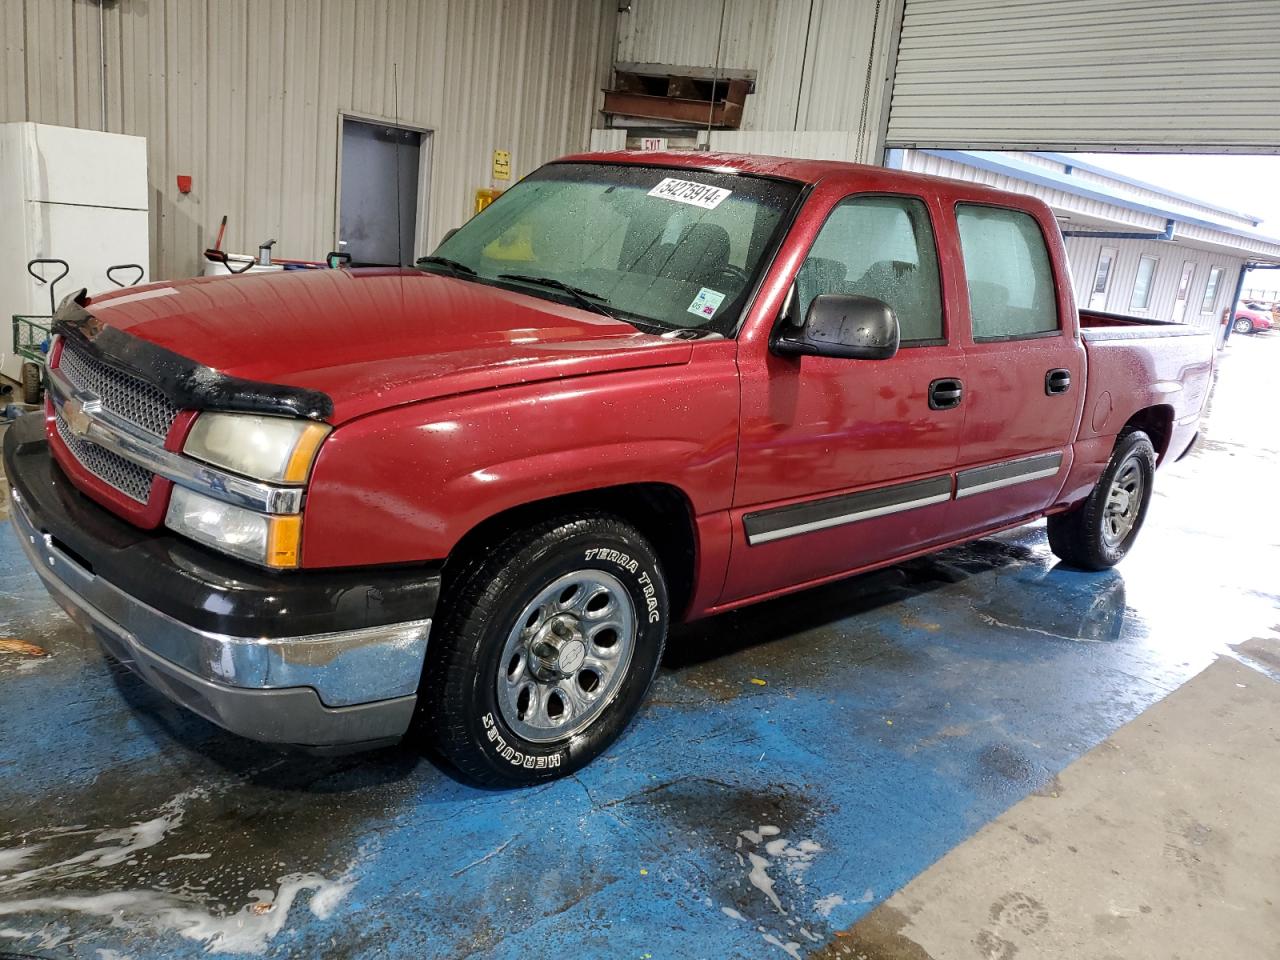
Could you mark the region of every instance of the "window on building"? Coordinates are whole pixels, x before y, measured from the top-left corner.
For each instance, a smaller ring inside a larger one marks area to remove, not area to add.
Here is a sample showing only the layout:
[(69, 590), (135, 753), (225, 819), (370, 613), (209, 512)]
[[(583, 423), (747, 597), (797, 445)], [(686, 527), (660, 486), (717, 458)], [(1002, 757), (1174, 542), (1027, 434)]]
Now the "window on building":
[(940, 340), (943, 335), (941, 300), (936, 245), (925, 203), (912, 197), (876, 196), (851, 197), (837, 205), (822, 228), (795, 280), (796, 298), (793, 317), (803, 320), (815, 296), (832, 293), (855, 294), (878, 299), (892, 307), (898, 319), (903, 343)]
[(1213, 267), (1210, 271), (1200, 311), (1202, 313), (1209, 313), (1213, 311), (1218, 293), (1222, 271), (1221, 267)]
[(1059, 330), (1055, 287), (1051, 264), (1042, 231), (1034, 218), (1024, 212), (972, 204), (958, 204), (957, 219), (968, 286), (974, 340), (1008, 339), (1049, 333)]
[(1112, 268), (1115, 256), (1115, 249), (1103, 247), (1101, 251), (1098, 260), (1092, 294), (1105, 295), (1107, 291)]
[(1140, 258), (1130, 302), (1130, 310), (1145, 311), (1150, 304), (1158, 258), (1144, 255)]

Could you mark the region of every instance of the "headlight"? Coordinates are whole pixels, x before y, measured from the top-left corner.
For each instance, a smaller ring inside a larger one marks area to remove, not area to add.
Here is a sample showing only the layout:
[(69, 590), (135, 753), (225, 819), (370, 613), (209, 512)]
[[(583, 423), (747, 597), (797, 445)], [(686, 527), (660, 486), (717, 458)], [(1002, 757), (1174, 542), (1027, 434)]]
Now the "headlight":
[(276, 568), (292, 568), (298, 566), (301, 523), (301, 515), (274, 516), (262, 514), (174, 486), (165, 520), (167, 527), (209, 547), (267, 567)]
[(184, 444), (184, 453), (199, 460), (252, 478), (270, 482), (297, 484), (305, 483), (318, 450), (330, 428), (322, 423), (285, 417), (227, 413), (204, 413), (198, 417)]

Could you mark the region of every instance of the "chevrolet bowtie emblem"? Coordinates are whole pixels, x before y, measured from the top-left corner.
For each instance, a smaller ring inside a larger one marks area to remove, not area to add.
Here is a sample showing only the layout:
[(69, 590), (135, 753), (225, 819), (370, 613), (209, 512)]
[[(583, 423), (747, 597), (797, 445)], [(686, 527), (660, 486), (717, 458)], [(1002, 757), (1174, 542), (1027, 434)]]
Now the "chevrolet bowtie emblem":
[(97, 401), (82, 401), (78, 399), (69, 399), (62, 405), (61, 412), (64, 421), (72, 433), (79, 437), (83, 437), (88, 433), (92, 423), (92, 415), (100, 405)]

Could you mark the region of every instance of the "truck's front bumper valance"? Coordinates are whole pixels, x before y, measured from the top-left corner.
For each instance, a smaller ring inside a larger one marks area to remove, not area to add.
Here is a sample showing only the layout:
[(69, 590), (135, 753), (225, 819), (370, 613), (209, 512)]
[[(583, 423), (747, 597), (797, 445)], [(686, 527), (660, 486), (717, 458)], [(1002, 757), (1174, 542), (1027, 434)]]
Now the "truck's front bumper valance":
[[(229, 730), (257, 740), (320, 747), (392, 741), (404, 733), (411, 719), (439, 588), (436, 568), (274, 574), (235, 563), (171, 535), (136, 530), (77, 493), (51, 459), (39, 415), (19, 420), (5, 438), (4, 461), (10, 481), (13, 523), (22, 548), (54, 599), (81, 625), (95, 633), (110, 653), (172, 699)], [(148, 587), (136, 590), (140, 575)]]

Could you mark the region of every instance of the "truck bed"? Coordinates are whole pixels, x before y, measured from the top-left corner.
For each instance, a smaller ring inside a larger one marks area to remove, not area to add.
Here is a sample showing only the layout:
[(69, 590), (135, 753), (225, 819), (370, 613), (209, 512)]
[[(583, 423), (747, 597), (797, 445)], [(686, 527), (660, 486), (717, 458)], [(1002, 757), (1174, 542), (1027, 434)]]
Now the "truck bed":
[(1203, 328), (1181, 323), (1143, 319), (1094, 311), (1080, 311), (1080, 324), (1087, 355), (1086, 395), (1079, 440), (1113, 436), (1140, 411), (1156, 411), (1159, 415), (1142, 426), (1153, 433), (1158, 452), (1178, 457), (1194, 435), (1212, 378), (1216, 341), (1216, 327)]
[(1143, 339), (1168, 337), (1209, 336), (1214, 332), (1212, 328), (1198, 327), (1183, 323), (1142, 318), (1094, 310), (1081, 310), (1079, 314), (1082, 337), (1087, 341), (1094, 342), (1108, 340)]

